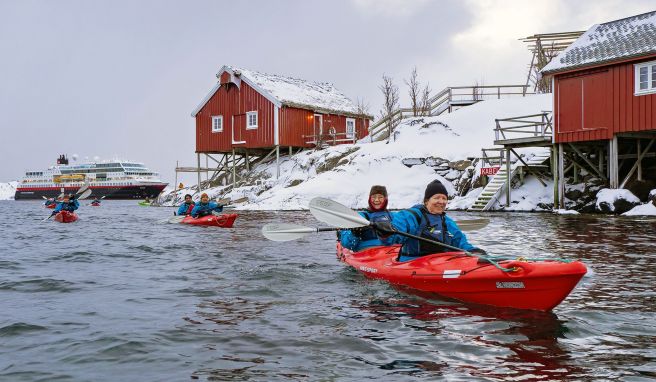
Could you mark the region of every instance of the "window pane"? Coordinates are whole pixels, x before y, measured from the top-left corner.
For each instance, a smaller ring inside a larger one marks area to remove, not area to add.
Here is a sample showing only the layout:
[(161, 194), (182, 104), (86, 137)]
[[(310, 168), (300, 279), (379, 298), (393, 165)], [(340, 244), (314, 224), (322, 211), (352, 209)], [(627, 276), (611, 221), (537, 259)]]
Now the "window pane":
[(656, 65), (652, 65), (651, 68), (651, 88), (655, 88), (656, 90)]

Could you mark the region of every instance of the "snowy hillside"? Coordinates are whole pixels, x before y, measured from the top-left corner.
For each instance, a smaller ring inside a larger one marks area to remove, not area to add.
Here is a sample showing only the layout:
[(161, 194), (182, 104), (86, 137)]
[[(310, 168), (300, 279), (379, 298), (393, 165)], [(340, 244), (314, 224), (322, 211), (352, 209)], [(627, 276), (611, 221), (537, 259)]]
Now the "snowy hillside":
[(14, 198), (16, 186), (17, 186), (18, 182), (14, 181), (15, 182), (4, 183), (0, 183), (0, 200), (13, 200)]
[[(321, 150), (308, 150), (293, 156), (281, 158), (280, 178), (276, 180), (276, 169), (275, 162), (257, 167), (249, 181), (249, 186), (238, 187), (224, 195), (222, 186), (205, 191), (211, 196), (220, 194), (235, 199), (248, 195), (250, 202), (239, 207), (245, 209), (268, 210), (306, 209), (310, 200), (317, 196), (327, 197), (354, 208), (365, 207), (369, 188), (376, 183), (387, 186), (390, 197), (389, 207), (393, 209), (405, 208), (421, 201), (426, 184), (435, 179), (440, 179), (447, 187), (452, 195), (456, 195), (456, 188), (449, 181), (457, 178), (456, 170), (445, 169), (439, 176), (432, 166), (420, 165), (407, 167), (402, 163), (402, 159), (431, 157), (451, 161), (457, 161), (481, 156), (481, 147), (490, 148), (494, 139), (494, 119), (538, 113), (544, 110), (551, 110), (551, 94), (544, 94), (510, 99), (488, 100), (438, 117), (420, 117), (408, 119), (397, 129), (396, 138), (388, 144), (384, 142), (362, 143), (332, 147)], [(175, 198), (169, 195), (166, 204), (177, 204), (184, 194), (193, 190), (181, 190)], [(455, 200), (453, 206), (467, 207)]]

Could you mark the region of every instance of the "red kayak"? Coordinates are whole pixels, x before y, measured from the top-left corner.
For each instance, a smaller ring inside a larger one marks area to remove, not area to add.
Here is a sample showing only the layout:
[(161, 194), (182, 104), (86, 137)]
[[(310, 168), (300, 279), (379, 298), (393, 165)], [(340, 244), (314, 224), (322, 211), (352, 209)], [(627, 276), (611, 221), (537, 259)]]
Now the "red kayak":
[(95, 203), (93, 202), (89, 205), (94, 206), (100, 206), (100, 203)]
[(44, 204), (45, 208), (54, 209), (56, 207), (56, 203), (54, 203), (49, 205), (45, 205)]
[(468, 256), (461, 252), (452, 252), (429, 255), (405, 262), (396, 261), (401, 246), (374, 247), (358, 252), (353, 252), (337, 243), (337, 257), (370, 278), (386, 280), (390, 283), (459, 300), (465, 302), (512, 308), (545, 311), (550, 311), (566, 298), (586, 272), (586, 266), (579, 261), (567, 262), (544, 260), (536, 261), (510, 260), (498, 260), (498, 266), (513, 270), (506, 273), (489, 262), (479, 261), (478, 257)]
[(198, 218), (194, 218), (190, 216), (185, 217), (181, 222), (182, 223), (187, 224), (209, 226), (214, 226), (218, 227), (229, 228), (233, 227), (234, 222), (238, 216), (238, 214), (222, 214), (220, 215), (210, 215)]
[(60, 211), (55, 215), (54, 219), (59, 222), (64, 223), (69, 223), (74, 222), (78, 220), (78, 216), (73, 212), (64, 211)]

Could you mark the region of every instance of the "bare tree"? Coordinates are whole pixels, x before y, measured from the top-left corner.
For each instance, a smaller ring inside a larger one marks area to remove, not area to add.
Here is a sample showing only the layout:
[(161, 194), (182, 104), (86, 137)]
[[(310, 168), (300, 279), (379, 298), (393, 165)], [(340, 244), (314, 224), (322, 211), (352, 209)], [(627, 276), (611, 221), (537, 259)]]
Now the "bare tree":
[(413, 116), (418, 116), (420, 112), (420, 104), (419, 106), (420, 98), (420, 84), (417, 78), (417, 70), (416, 65), (413, 69), (409, 80), (403, 80), (408, 87), (408, 94), (410, 98), (412, 111), (413, 111)]
[[(356, 102), (357, 114), (362, 120), (362, 124), (363, 130), (366, 126), (366, 122), (368, 119), (369, 112), (370, 108), (370, 104), (363, 99), (357, 97)], [(357, 138), (357, 128), (356, 130), (356, 140)]]
[(388, 136), (387, 135), (388, 143), (391, 136), (394, 125), (394, 114), (399, 107), (399, 89), (393, 82), (392, 78), (384, 74), (382, 75), (383, 83), (379, 87), (379, 88), (383, 94), (384, 100), (383, 110), (381, 110), (381, 115), (383, 119), (386, 119), (386, 124)]
[(423, 116), (429, 116), (431, 111), (431, 110), (430, 94), (431, 90), (428, 83), (424, 88), (421, 93), (420, 109), (422, 117)]

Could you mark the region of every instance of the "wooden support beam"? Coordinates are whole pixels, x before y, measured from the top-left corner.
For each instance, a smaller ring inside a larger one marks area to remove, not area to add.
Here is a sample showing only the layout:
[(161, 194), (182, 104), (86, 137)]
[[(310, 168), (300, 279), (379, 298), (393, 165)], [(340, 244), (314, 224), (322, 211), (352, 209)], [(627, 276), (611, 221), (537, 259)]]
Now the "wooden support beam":
[(526, 167), (527, 171), (536, 177), (544, 187), (547, 187), (547, 185), (539, 176), (539, 175), (531, 170), (529, 165), (513, 150), (515, 149), (509, 149), (518, 159)]
[(619, 183), (619, 179), (618, 156), (618, 139), (616, 135), (609, 141), (609, 182), (610, 188), (618, 189)]
[(554, 208), (559, 209), (558, 185), (558, 145), (553, 143), (551, 153), (551, 158), (552, 172), (554, 184)]
[(565, 181), (564, 180), (564, 148), (562, 143), (560, 142), (558, 152), (558, 184), (559, 208), (564, 208)]
[(506, 167), (507, 179), (506, 206), (510, 208), (511, 200), (511, 173), (510, 154), (510, 150), (506, 150)]
[[(625, 178), (619, 186), (619, 188), (624, 188), (628, 182), (630, 178), (639, 166), (642, 160), (642, 156), (643, 155), (639, 156), (636, 162), (629, 172)], [(656, 140), (652, 138), (642, 154), (644, 155), (644, 153), (648, 151)]]
[(591, 169), (600, 177), (605, 180), (607, 180), (606, 176), (604, 176), (602, 172), (579, 150), (571, 143), (568, 143), (569, 146), (589, 167)]

